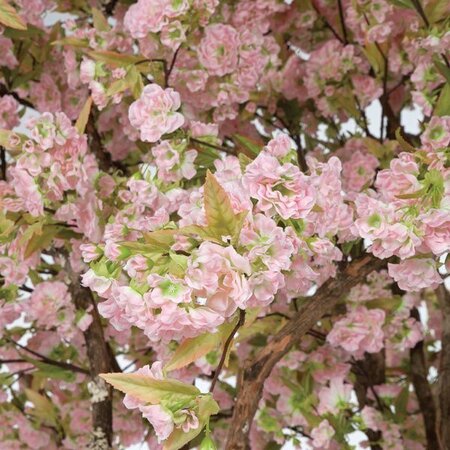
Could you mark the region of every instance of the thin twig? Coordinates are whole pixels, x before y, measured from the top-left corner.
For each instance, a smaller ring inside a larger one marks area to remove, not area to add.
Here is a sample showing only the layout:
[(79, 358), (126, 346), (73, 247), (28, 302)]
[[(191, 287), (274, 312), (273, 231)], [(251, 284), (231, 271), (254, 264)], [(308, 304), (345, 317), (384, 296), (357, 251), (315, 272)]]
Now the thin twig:
[(224, 345), (224, 346), (220, 361), (217, 367), (215, 372), (214, 377), (211, 383), (210, 392), (213, 392), (219, 376), (223, 367), (230, 346), (233, 340), (235, 335), (240, 327), (244, 324), (245, 320), (245, 310), (239, 310), (239, 319), (236, 325), (228, 337)]
[(234, 155), (235, 153), (233, 149), (222, 146), (217, 145), (213, 144), (194, 138), (191, 137), (190, 139), (192, 142), (212, 148), (216, 150), (222, 151), (229, 154), (233, 154)]
[(6, 181), (7, 164), (6, 161), (6, 151), (4, 147), (0, 146), (0, 151), (1, 171), (1, 180)]
[(343, 35), (344, 44), (347, 45), (348, 43), (347, 29), (346, 27), (344, 13), (343, 9), (342, 2), (341, 0), (338, 0), (338, 4), (339, 14), (341, 24)]
[(170, 64), (169, 68), (166, 70), (165, 75), (165, 83), (166, 87), (169, 87), (169, 82), (170, 76), (173, 70), (176, 60), (176, 59), (181, 48), (181, 44), (176, 50)]
[(47, 357), (24, 346), (10, 338), (6, 337), (4, 339), (25, 351), (41, 359), (45, 363), (76, 372), (86, 374), (90, 374), (87, 370), (69, 363), (62, 362), (53, 360)]

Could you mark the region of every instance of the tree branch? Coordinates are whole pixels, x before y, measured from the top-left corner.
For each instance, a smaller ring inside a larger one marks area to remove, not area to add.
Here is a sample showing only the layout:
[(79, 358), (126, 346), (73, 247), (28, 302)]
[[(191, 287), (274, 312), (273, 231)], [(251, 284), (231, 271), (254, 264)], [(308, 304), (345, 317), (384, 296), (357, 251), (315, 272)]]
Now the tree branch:
[[(436, 427), (436, 409), (434, 400), (430, 386), (427, 378), (428, 370), (425, 358), (424, 349), (424, 341), (422, 340), (416, 344), (416, 346), (410, 350), (410, 368), (412, 381), (414, 388), (423, 417), (427, 442), (427, 450), (439, 450), (441, 447), (439, 443)], [(419, 311), (415, 307), (411, 312), (411, 316), (420, 321)]]
[[(110, 351), (104, 337), (100, 316), (96, 307), (91, 291), (80, 284), (79, 275), (70, 270), (71, 286), (70, 286), (76, 309), (87, 310), (91, 305), (95, 305), (90, 312), (93, 318), (93, 320), (89, 327), (83, 332), (85, 340), (86, 347), (90, 368), (91, 379), (96, 382), (100, 373), (107, 373), (112, 371)], [(104, 440), (106, 439), (109, 448), (111, 447), (113, 434), (112, 419), (112, 390), (110, 384), (105, 388), (109, 391), (106, 399), (92, 404), (92, 420), (94, 433), (93, 444), (94, 448), (104, 448)]]
[(226, 450), (245, 450), (249, 449), (248, 438), (253, 419), (261, 397), (264, 383), (274, 367), (301, 339), (316, 323), (320, 318), (338, 302), (345, 293), (364, 280), (368, 274), (385, 266), (387, 261), (378, 260), (370, 254), (365, 256), (350, 263), (335, 278), (328, 281), (311, 297), (307, 298), (293, 317), (271, 340), (256, 356), (252, 361), (247, 361), (241, 371), (238, 381), (239, 390), (230, 427), (226, 446)]
[(442, 344), (441, 357), (441, 361), (439, 371), (439, 400), (440, 422), (440, 438), (443, 450), (450, 450), (450, 294), (443, 283), (436, 291), (443, 316), (442, 327), (442, 336), (441, 340)]
[(35, 109), (34, 105), (29, 101), (20, 97), (17, 93), (8, 89), (7, 86), (2, 83), (0, 83), (0, 96), (9, 95), (11, 95), (17, 102), (26, 107), (30, 108)]

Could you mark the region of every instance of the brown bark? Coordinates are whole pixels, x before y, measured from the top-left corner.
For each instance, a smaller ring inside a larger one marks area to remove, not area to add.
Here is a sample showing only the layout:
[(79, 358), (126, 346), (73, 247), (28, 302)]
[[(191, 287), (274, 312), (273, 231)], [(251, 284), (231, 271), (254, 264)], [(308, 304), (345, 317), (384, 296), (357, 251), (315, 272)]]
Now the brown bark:
[(252, 361), (246, 362), (240, 373), (238, 382), (239, 390), (227, 439), (226, 450), (245, 450), (249, 448), (248, 437), (252, 422), (260, 400), (264, 383), (274, 367), (281, 358), (288, 353), (315, 324), (328, 311), (353, 287), (364, 280), (367, 275), (373, 271), (379, 269), (385, 265), (386, 261), (379, 260), (370, 255), (365, 256), (348, 264), (335, 278), (325, 283), (313, 296), (306, 299), (296, 314), (272, 339), (256, 356)]
[(438, 288), (437, 293), (443, 315), (442, 328), (442, 340), (441, 360), (439, 372), (439, 399), (440, 421), (440, 438), (443, 450), (450, 450), (450, 294), (443, 284)]
[[(439, 450), (440, 448), (436, 426), (436, 406), (427, 377), (428, 371), (424, 350), (424, 342), (420, 341), (410, 351), (411, 378), (423, 418), (427, 442), (427, 450)], [(420, 320), (419, 312), (414, 308), (411, 315), (417, 320)]]
[[(371, 354), (366, 353), (363, 360), (354, 363), (353, 371), (356, 375), (355, 390), (359, 405), (361, 409), (368, 404), (382, 411), (383, 409), (383, 405), (373, 389), (376, 386), (385, 382), (385, 354), (384, 350), (377, 353)], [(369, 439), (369, 441), (371, 450), (382, 450), (382, 447), (377, 443), (381, 437), (381, 432), (370, 429), (364, 431)], [(372, 405), (373, 402), (368, 400), (368, 394), (369, 389), (375, 395), (376, 404)]]
[[(77, 274), (71, 273), (72, 278), (71, 291), (76, 308), (82, 310), (87, 310), (90, 306), (94, 306), (90, 312), (94, 320), (84, 333), (87, 355), (89, 361), (91, 378), (94, 382), (98, 382), (98, 374), (103, 373), (107, 373), (112, 371), (112, 361), (111, 352), (104, 337), (103, 330), (100, 317), (94, 300), (91, 291), (81, 285)], [(108, 391), (108, 395), (105, 400), (98, 402), (92, 403), (92, 422), (94, 434), (92, 444), (92, 448), (101, 449), (111, 448), (113, 434), (112, 413), (112, 390), (110, 385), (104, 386)]]

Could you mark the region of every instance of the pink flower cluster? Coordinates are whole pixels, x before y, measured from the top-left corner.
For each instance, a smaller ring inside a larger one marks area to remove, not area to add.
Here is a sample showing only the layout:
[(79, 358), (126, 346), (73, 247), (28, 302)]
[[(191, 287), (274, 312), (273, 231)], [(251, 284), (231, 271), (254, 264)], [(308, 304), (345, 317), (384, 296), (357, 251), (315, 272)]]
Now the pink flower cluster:
[(131, 105), (129, 111), (129, 118), (131, 125), (140, 131), (140, 136), (141, 140), (149, 142), (156, 142), (165, 134), (172, 133), (184, 124), (184, 116), (180, 113), (176, 112), (180, 107), (180, 95), (171, 88), (165, 89), (156, 84), (149, 84), (144, 89), (140, 98)]
[(378, 353), (384, 346), (383, 340), (384, 336), (382, 328), (385, 318), (385, 314), (384, 310), (378, 309), (369, 309), (361, 306), (349, 312), (346, 316), (335, 323), (333, 328), (327, 336), (327, 340), (332, 346), (337, 347), (339, 346), (357, 358), (362, 358), (365, 352), (372, 353)]

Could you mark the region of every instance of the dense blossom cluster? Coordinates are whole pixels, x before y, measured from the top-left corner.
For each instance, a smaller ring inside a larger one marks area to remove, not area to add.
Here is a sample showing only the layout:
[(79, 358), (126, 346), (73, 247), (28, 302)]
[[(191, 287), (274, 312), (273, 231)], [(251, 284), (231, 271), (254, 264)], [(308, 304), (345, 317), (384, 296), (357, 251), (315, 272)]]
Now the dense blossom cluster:
[[(448, 1), (352, 1), (156, 0), (88, 2), (49, 0), (17, 0), (0, 5), (0, 361), (0, 449), (124, 448), (143, 443), (153, 450), (232, 448), (233, 434), (240, 436), (255, 450), (291, 446), (327, 450), (351, 448), (353, 431), (360, 431), (362, 446), (396, 450), (434, 448), (425, 410), (424, 388), (432, 401), (440, 362), (450, 350), (443, 347), (445, 303), (450, 301), (445, 282), (450, 270), (450, 41)], [(253, 400), (257, 415), (233, 429), (247, 369), (268, 347), (279, 356), (273, 366), (259, 370), (267, 378)], [(283, 331), (305, 312), (312, 314), (315, 300), (322, 313), (308, 330)], [(410, 106), (421, 112), (421, 124), (405, 123), (402, 115)], [(373, 104), (381, 107), (381, 131), (373, 127)], [(360, 274), (368, 260), (377, 264), (366, 277)], [(54, 26), (49, 11), (63, 13)], [(289, 340), (298, 331), (302, 339)]]

